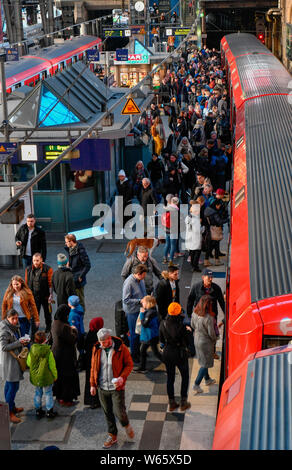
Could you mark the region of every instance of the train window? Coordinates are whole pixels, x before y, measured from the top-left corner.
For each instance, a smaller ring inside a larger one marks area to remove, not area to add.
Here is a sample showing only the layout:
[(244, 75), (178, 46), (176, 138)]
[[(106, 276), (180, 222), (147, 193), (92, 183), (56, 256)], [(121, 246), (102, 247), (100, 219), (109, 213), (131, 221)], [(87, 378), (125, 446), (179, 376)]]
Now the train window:
[(245, 186), (242, 186), (240, 190), (236, 193), (235, 198), (235, 208), (237, 208), (245, 198)]
[(223, 406), (227, 406), (238, 394), (240, 392), (241, 382), (241, 375), (230, 387), (225, 393), (224, 402)]
[(291, 336), (264, 336), (263, 339), (263, 349), (268, 349), (281, 346), (287, 345), (292, 338)]

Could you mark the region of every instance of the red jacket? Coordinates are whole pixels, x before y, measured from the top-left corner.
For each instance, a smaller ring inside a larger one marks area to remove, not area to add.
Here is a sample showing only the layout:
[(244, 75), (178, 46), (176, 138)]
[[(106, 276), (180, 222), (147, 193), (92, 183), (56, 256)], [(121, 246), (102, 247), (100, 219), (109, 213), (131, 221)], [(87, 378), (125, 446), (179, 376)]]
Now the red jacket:
[[(130, 353), (128, 349), (119, 337), (112, 337), (114, 344), (114, 350), (112, 358), (112, 363), (113, 377), (115, 378), (122, 377), (124, 380), (123, 385), (117, 388), (116, 390), (124, 390), (127, 378), (131, 372), (133, 368), (133, 361)], [(90, 386), (98, 388), (99, 384), (100, 361), (101, 351), (101, 347), (99, 341), (93, 346), (92, 353), (91, 367), (90, 378)]]

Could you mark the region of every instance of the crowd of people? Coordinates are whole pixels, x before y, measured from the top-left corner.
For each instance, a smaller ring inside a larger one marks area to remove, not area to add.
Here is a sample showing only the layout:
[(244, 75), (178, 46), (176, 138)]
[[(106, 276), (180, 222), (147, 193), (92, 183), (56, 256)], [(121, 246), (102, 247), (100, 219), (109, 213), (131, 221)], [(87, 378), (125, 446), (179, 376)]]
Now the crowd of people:
[[(123, 169), (118, 172), (117, 193), (123, 197), (123, 208), (136, 197), (141, 204), (147, 217), (147, 205), (163, 202), (165, 208), (161, 220), (164, 231), (165, 244), (162, 270), (148, 248), (141, 246), (126, 261), (120, 273), (123, 283), (120, 309), (124, 317), (124, 335), (114, 335), (112, 331), (104, 326), (104, 319), (98, 316), (90, 320), (88, 333), (84, 327), (86, 275), (92, 266), (85, 248), (73, 234), (66, 234), (64, 252), (57, 255), (58, 268), (54, 271), (46, 262), (46, 233), (37, 226), (35, 216), (31, 213), (16, 234), (16, 244), (22, 258), (25, 271), (24, 276), (13, 276), (2, 300), (2, 320), (0, 324), (0, 360), (1, 376), (5, 381), (4, 395), (9, 408), (11, 422), (16, 424), (22, 421), (17, 415), (24, 409), (16, 407), (15, 400), (23, 372), (18, 355), (26, 347), (31, 384), (35, 387), (34, 405), (37, 419), (55, 417), (53, 395), (61, 406), (72, 406), (80, 394), (79, 371), (85, 369), (84, 403), (92, 408), (103, 407), (109, 433), (102, 447), (109, 448), (117, 443), (116, 417), (131, 440), (135, 435), (127, 415), (125, 403), (125, 389), (127, 378), (131, 372), (147, 373), (147, 351), (150, 346), (156, 358), (164, 364), (167, 376), (166, 383), (170, 411), (188, 409), (191, 405), (188, 400), (189, 378), (189, 356), (196, 357), (201, 368), (192, 387), (195, 393), (204, 393), (200, 386), (202, 379), (209, 386), (216, 382), (208, 373), (217, 357), (216, 345), (219, 334), (217, 302), (225, 312), (225, 301), (221, 289), (213, 280), (210, 258), (215, 256), (215, 265), (221, 265), (220, 241), (223, 236), (222, 226), (229, 222), (226, 201), (226, 183), (231, 179), (231, 149), (228, 129), (229, 107), (224, 72), (221, 68), (218, 52), (205, 49), (199, 50), (186, 50), (163, 78), (158, 95), (158, 103), (142, 116), (134, 129), (137, 135), (149, 134), (153, 148), (152, 158), (145, 169), (142, 161), (137, 162), (130, 176)], [(181, 302), (179, 281), (180, 267), (174, 263), (175, 258), (186, 254), (193, 270), (202, 274), (201, 280), (192, 286), (185, 310)], [(185, 253), (181, 252), (179, 235), (172, 237), (172, 215), (180, 212), (180, 203), (189, 204), (189, 212), (185, 220), (186, 232)], [(181, 375), (180, 403), (176, 400), (174, 389), (176, 367)], [(167, 115), (170, 134), (167, 140), (162, 118)], [(41, 307), (44, 311), (45, 331), (39, 330)], [(53, 319), (51, 310), (56, 296), (57, 308)], [(41, 408), (44, 393), (46, 411)], [(122, 217), (122, 231), (127, 218)], [(200, 261), (201, 252), (205, 253), (204, 260)], [(203, 273), (199, 264), (204, 264)]]

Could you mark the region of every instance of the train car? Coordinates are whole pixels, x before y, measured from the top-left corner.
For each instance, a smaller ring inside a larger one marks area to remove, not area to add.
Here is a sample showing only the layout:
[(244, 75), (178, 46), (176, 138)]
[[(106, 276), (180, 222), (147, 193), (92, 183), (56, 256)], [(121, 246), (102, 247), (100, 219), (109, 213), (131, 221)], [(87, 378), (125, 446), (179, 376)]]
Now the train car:
[(101, 39), (93, 36), (80, 36), (66, 41), (62, 44), (52, 46), (42, 49), (35, 55), (27, 55), (23, 57), (17, 62), (5, 62), (6, 84), (8, 94), (22, 85), (35, 86), (41, 80), (46, 78), (47, 76), (55, 74), (57, 71), (69, 66), (73, 63), (84, 58), (87, 50), (100, 47)]
[(228, 71), (231, 104), (233, 111), (234, 150), (233, 157), (233, 183), (231, 195), (231, 222), (227, 272), (225, 341), (224, 348), (223, 381), (249, 356), (261, 350), (286, 343), (292, 338), (291, 209), (292, 166), (291, 162), (292, 148), (292, 103), (289, 95), (292, 77), (278, 60), (254, 36), (247, 34), (234, 34), (225, 36), (222, 40), (221, 49)]
[(292, 362), (292, 345), (284, 345), (279, 347), (265, 350), (248, 356), (225, 382), (223, 386), (213, 443), (213, 450), (292, 450), (292, 376), (291, 372)]

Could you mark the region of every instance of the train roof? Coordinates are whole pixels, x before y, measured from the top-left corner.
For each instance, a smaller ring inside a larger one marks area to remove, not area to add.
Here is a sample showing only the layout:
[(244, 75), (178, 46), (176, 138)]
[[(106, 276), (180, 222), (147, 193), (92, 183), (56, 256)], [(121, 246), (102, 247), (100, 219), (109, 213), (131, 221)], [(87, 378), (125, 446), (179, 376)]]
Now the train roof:
[[(263, 53), (270, 52), (265, 45), (260, 42), (254, 35), (246, 33), (235, 33), (224, 36), (221, 42), (225, 51), (228, 47), (235, 58), (236, 57), (247, 53), (247, 51), (252, 51), (252, 53)], [(225, 42), (227, 43), (225, 46)]]
[[(31, 55), (21, 57), (18, 62), (5, 63), (5, 70), (6, 78), (9, 78), (39, 66), (40, 69), (49, 67), (50, 65), (49, 60), (55, 59), (87, 45), (99, 39), (94, 36), (80, 36), (71, 40), (67, 40), (62, 44), (50, 46), (46, 48), (36, 50), (34, 54), (29, 54)], [(35, 71), (38, 72), (37, 68)]]
[(292, 176), (292, 141), (291, 137), (292, 119), (292, 106), (288, 100), (288, 96), (272, 95), (245, 101), (245, 121), (247, 178), (249, 233), (250, 283), (252, 301), (292, 293), (291, 258), (291, 198)]
[[(240, 443), (240, 450), (292, 450), (292, 377), (291, 373), (292, 353), (291, 349), (281, 353), (264, 355), (256, 358), (248, 363), (245, 388)], [(287, 346), (274, 348), (274, 352), (285, 349)]]

